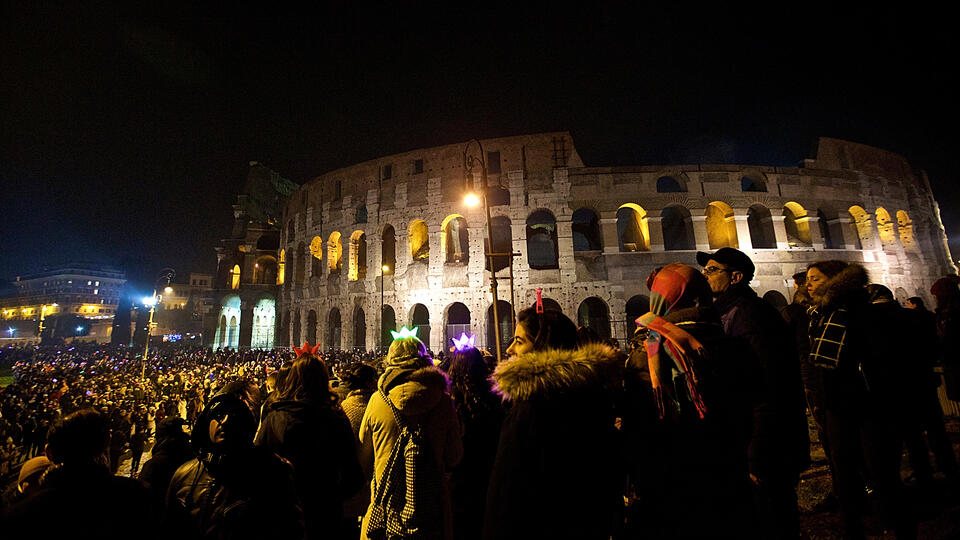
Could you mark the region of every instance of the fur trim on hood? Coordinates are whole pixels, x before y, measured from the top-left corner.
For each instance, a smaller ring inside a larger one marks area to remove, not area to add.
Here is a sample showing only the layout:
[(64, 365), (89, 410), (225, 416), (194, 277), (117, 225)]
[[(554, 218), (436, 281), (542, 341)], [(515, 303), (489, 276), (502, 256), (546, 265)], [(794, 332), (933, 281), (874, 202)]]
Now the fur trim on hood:
[(867, 272), (863, 266), (856, 264), (850, 264), (820, 287), (825, 292), (813, 301), (819, 307), (837, 306), (860, 296), (866, 299), (867, 294), (864, 288), (869, 282), (869, 278)]
[(620, 384), (624, 364), (620, 352), (608, 346), (600, 344), (591, 344), (575, 350), (552, 350), (532, 352), (518, 357), (514, 357), (498, 365), (493, 375), (496, 390), (506, 399), (521, 400), (571, 390), (594, 387), (598, 389), (612, 389)]
[(443, 394), (447, 391), (448, 381), (445, 375), (434, 367), (424, 367), (413, 371), (400, 368), (390, 368), (381, 377), (378, 384), (378, 389), (384, 390), (396, 408), (409, 415), (422, 413), (434, 407), (440, 400)]

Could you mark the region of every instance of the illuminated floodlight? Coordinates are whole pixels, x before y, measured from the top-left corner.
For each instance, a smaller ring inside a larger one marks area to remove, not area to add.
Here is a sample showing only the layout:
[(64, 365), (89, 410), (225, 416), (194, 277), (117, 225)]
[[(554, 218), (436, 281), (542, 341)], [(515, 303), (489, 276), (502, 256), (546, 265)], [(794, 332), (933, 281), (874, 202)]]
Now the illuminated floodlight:
[(383, 265), (381, 269), (382, 269), (383, 272), (388, 272), (390, 271), (390, 267), (387, 265)]
[(164, 293), (169, 294), (173, 293), (174, 291), (172, 287), (168, 286), (164, 288)]
[(12, 327), (8, 327), (7, 332), (8, 334), (12, 335), (14, 334), (16, 330)]
[(480, 204), (480, 199), (476, 194), (472, 193), (468, 193), (464, 198), (464, 203), (466, 206), (471, 208), (476, 207)]
[(81, 326), (76, 327), (76, 333), (80, 333), (82, 332), (84, 328)]
[(147, 306), (151, 307), (156, 305), (157, 301), (156, 297), (145, 297), (141, 300), (145, 306)]

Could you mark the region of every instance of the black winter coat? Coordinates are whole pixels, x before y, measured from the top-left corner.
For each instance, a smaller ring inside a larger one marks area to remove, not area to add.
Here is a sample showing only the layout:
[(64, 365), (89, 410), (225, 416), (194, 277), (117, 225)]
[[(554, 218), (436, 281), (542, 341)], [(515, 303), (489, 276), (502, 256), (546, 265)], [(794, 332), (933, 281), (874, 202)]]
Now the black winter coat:
[(614, 421), (614, 390), (619, 387), (623, 365), (616, 351), (603, 345), (593, 345), (574, 351), (549, 351), (535, 352), (512, 358), (497, 367), (493, 377), (510, 406), (504, 422), (487, 496), (484, 539), (548, 538), (605, 539), (610, 537), (614, 509), (622, 503), (621, 492), (623, 473), (621, 447)]
[(343, 520), (343, 501), (358, 492), (363, 482), (363, 475), (357, 455), (357, 442), (348, 419), (339, 408), (319, 405), (304, 401), (276, 401), (269, 405), (254, 444), (268, 449), (293, 463), (297, 493), (303, 506), (308, 536), (322, 536), (324, 528), (329, 529)]
[(806, 404), (795, 337), (777, 310), (747, 286), (730, 288), (717, 299), (715, 305), (720, 314), (725, 334), (729, 336), (746, 340), (753, 350), (760, 364), (762, 380), (759, 390), (759, 400), (754, 409), (754, 428), (749, 452), (751, 472), (760, 478), (778, 471), (789, 474), (798, 474), (810, 466), (809, 439), (806, 417)]

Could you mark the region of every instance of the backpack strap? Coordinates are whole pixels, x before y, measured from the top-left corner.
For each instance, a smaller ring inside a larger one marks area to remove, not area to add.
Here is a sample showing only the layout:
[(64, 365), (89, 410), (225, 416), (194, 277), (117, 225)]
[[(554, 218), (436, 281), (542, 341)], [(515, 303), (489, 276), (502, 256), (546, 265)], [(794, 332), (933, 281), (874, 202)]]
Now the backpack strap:
[(401, 429), (407, 426), (407, 424), (402, 417), (402, 415), (398, 409), (394, 405), (389, 398), (382, 388), (378, 390), (382, 398), (392, 411), (395, 419), (397, 423)]

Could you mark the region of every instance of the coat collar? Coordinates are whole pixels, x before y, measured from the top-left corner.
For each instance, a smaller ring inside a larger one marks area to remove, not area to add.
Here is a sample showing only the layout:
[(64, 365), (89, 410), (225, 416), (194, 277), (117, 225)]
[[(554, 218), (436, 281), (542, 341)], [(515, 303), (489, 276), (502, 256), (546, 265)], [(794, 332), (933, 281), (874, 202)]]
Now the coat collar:
[(835, 307), (852, 302), (868, 303), (867, 294), (864, 288), (869, 282), (867, 272), (862, 266), (855, 264), (850, 264), (836, 275), (826, 281), (822, 286), (824, 293), (818, 297), (815, 303), (818, 308)]
[(513, 357), (497, 366), (493, 376), (497, 390), (506, 399), (520, 400), (549, 395), (570, 390), (611, 388), (619, 383), (623, 364), (618, 351), (608, 346), (599, 344), (591, 344), (575, 350), (556, 350), (536, 351), (517, 357)]

